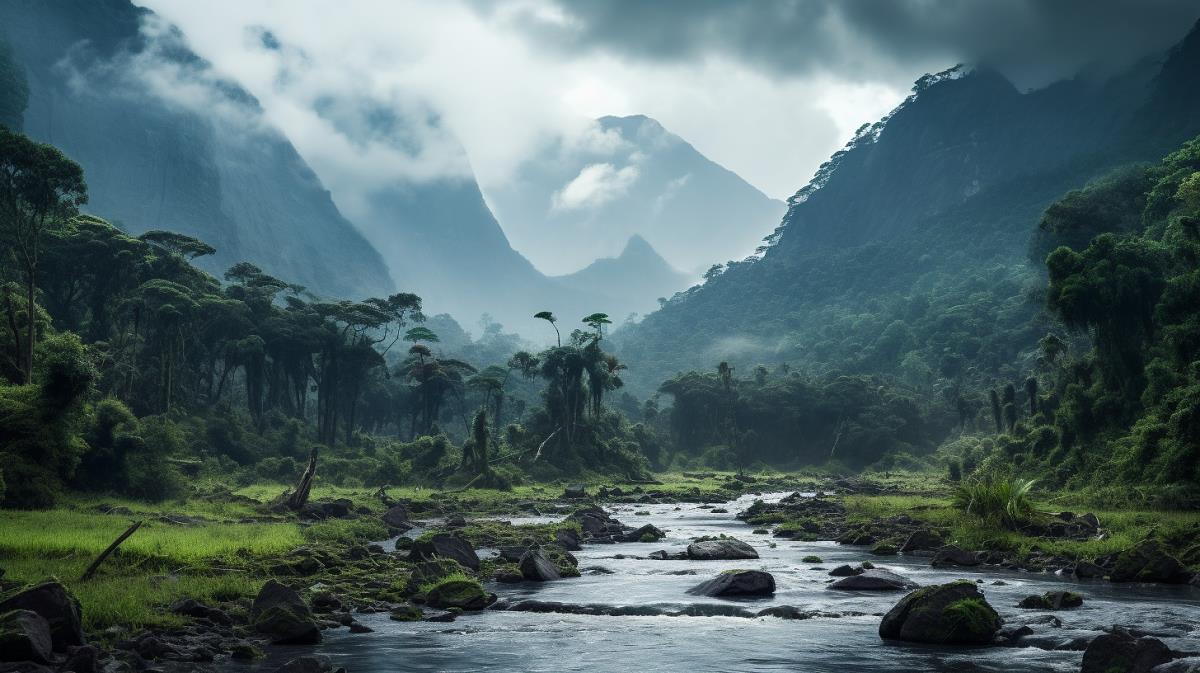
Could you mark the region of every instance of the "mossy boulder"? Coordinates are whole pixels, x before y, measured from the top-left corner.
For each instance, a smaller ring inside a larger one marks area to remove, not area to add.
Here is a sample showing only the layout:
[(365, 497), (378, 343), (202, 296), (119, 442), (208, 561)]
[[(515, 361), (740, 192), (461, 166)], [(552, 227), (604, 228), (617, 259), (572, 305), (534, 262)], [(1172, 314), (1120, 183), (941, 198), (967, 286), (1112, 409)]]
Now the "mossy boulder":
[(260, 591), (253, 603), (249, 614), (251, 626), (255, 631), (268, 637), (274, 644), (309, 644), (319, 642), (320, 632), (308, 606), (295, 590), (270, 579)]
[(423, 586), (427, 586), (447, 577), (464, 574), (465, 570), (458, 562), (451, 559), (436, 559), (429, 561), (421, 562), (414, 565), (405, 589), (406, 594), (414, 594), (420, 592)]
[(425, 592), (425, 598), (426, 604), (434, 608), (445, 609), (455, 608), (471, 611), (481, 610), (487, 607), (491, 602), (491, 598), (484, 590), (480, 582), (460, 576), (446, 579), (428, 588)]
[(983, 645), (991, 643), (1002, 623), (998, 614), (986, 601), (975, 583), (963, 580), (925, 587), (903, 597), (882, 619), (879, 630), (881, 638), (917, 642), (953, 645)]
[(525, 552), (521, 557), (518, 564), (523, 579), (528, 581), (543, 582), (557, 580), (562, 578), (555, 564), (540, 551), (531, 549)]
[(423, 611), (417, 606), (411, 603), (406, 603), (396, 607), (391, 610), (389, 616), (391, 620), (404, 622), (415, 621), (420, 621), (423, 617)]
[(448, 534), (436, 534), (431, 536), (418, 538), (414, 543), (410, 553), (410, 561), (428, 561), (439, 558), (455, 560), (464, 567), (474, 570), (480, 569), (480, 560), (473, 547), (465, 538)]
[(871, 551), (872, 554), (882, 556), (895, 555), (899, 552), (896, 546), (888, 543), (881, 542), (874, 545)]
[(1158, 541), (1144, 540), (1133, 547), (1118, 554), (1113, 568), (1109, 575), (1110, 580), (1114, 582), (1186, 582), (1186, 570), (1179, 560), (1170, 555)]
[(1083, 603), (1083, 597), (1079, 593), (1064, 591), (1052, 591), (1039, 596), (1029, 596), (1021, 600), (1017, 607), (1024, 609), (1056, 610), (1080, 607)]

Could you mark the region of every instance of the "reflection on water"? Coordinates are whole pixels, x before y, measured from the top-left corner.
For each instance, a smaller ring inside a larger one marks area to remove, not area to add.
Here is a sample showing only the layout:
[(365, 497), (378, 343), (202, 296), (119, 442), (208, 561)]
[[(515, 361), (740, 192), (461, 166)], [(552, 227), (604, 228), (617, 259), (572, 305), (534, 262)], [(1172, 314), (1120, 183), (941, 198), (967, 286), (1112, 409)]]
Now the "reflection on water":
[[(603, 606), (655, 606), (674, 609), (720, 600), (687, 595), (685, 590), (727, 568), (756, 568), (773, 573), (778, 589), (774, 598), (738, 602), (751, 610), (785, 604), (807, 611), (862, 613), (866, 616), (788, 620), (773, 618), (659, 616), (598, 616), (489, 610), (448, 623), (394, 623), (384, 615), (363, 615), (358, 618), (376, 632), (352, 636), (344, 630), (329, 632), (319, 650), (352, 673), (407, 671), (689, 671), (794, 671), (843, 673), (885, 671), (1078, 671), (1081, 652), (1033, 648), (953, 648), (885, 643), (877, 636), (878, 620), (904, 593), (839, 592), (827, 590), (829, 568), (868, 559), (908, 576), (923, 585), (963, 578), (980, 579), (989, 602), (1005, 617), (1029, 616), (1014, 607), (1020, 598), (1069, 584), (1086, 597), (1084, 607), (1058, 613), (1064, 628), (1037, 627), (1050, 636), (1092, 632), (1114, 624), (1130, 625), (1157, 635), (1174, 648), (1195, 650), (1200, 636), (1200, 591), (1184, 586), (1118, 585), (1102, 582), (1070, 582), (1054, 576), (990, 570), (934, 569), (922, 558), (873, 558), (863, 549), (822, 542), (791, 542), (753, 534), (750, 527), (732, 517), (755, 498), (749, 495), (727, 506), (730, 514), (714, 514), (695, 505), (616, 505), (610, 511), (628, 525), (654, 524), (669, 534), (662, 542), (588, 546), (577, 554), (584, 577), (545, 584), (495, 585), (489, 588), (509, 602), (530, 599)], [(754, 545), (762, 558), (756, 561), (707, 562), (637, 560), (655, 550), (681, 551), (692, 537), (723, 534), (734, 535)], [(231, 669), (271, 668), (282, 660), (311, 650), (285, 647), (255, 666), (235, 666)], [(820, 566), (800, 562), (808, 554), (822, 557)], [(612, 573), (588, 571), (600, 567)]]

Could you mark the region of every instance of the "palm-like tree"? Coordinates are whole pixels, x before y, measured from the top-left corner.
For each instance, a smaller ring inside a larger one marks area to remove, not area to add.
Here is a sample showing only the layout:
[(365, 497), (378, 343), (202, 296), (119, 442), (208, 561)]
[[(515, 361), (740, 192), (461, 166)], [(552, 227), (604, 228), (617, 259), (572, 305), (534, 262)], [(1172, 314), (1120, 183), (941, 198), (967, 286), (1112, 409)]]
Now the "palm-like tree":
[(555, 330), (557, 339), (557, 346), (561, 347), (561, 334), (556, 324), (557, 319), (551, 311), (542, 311), (534, 314), (533, 318), (545, 320), (550, 323)]

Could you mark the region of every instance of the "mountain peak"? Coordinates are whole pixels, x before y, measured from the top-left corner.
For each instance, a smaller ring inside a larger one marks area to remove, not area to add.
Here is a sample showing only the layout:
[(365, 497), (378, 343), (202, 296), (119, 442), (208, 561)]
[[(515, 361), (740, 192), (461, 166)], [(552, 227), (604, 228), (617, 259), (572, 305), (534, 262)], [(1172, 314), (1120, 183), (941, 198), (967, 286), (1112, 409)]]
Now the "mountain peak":
[(624, 258), (646, 257), (650, 256), (661, 259), (661, 257), (648, 241), (639, 234), (633, 234), (627, 241), (619, 257)]

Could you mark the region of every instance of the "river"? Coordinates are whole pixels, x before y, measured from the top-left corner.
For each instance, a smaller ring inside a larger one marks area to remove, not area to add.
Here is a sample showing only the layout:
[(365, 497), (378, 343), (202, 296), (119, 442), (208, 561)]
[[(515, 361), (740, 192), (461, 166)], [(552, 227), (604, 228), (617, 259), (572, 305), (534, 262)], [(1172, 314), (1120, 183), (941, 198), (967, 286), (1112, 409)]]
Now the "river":
[[(422, 671), (630, 672), (635, 671), (728, 672), (735, 671), (803, 671), (809, 673), (854, 673), (926, 671), (1078, 671), (1082, 651), (1051, 649), (1069, 642), (1085, 642), (1102, 628), (1118, 623), (1156, 636), (1175, 649), (1200, 650), (1200, 591), (1188, 586), (1113, 584), (1103, 581), (1074, 581), (1048, 574), (929, 567), (927, 557), (872, 557), (866, 549), (827, 542), (790, 541), (752, 534), (751, 527), (733, 517), (759, 496), (746, 496), (723, 506), (730, 513), (714, 513), (695, 504), (613, 505), (606, 508), (627, 525), (651, 523), (667, 532), (667, 539), (653, 543), (589, 545), (576, 554), (583, 577), (542, 584), (488, 585), (506, 603), (532, 599), (599, 606), (636, 606), (673, 612), (692, 605), (699, 613), (716, 612), (735, 604), (755, 610), (782, 605), (831, 613), (867, 613), (863, 616), (822, 617), (800, 620), (719, 616), (619, 616), (521, 612), (494, 609), (463, 616), (453, 623), (393, 622), (384, 614), (357, 616), (374, 633), (350, 634), (344, 629), (329, 632), (317, 650), (351, 673)], [(1038, 647), (953, 648), (883, 642), (876, 631), (881, 617), (905, 592), (842, 592), (828, 589), (828, 570), (843, 563), (856, 564), (866, 559), (925, 585), (965, 578), (979, 581), (988, 600), (1007, 621), (1049, 613), (1016, 609), (1021, 597), (1066, 588), (1084, 595), (1083, 607), (1052, 613), (1062, 620), (1062, 627), (1034, 626)], [(689, 596), (686, 590), (730, 567), (760, 569), (772, 572), (778, 588), (774, 598), (738, 601)], [(734, 536), (753, 545), (762, 557), (756, 561), (644, 560), (655, 550), (682, 551), (693, 537), (722, 534)], [(278, 648), (257, 665), (234, 665), (231, 670), (265, 669), (311, 648)], [(821, 556), (821, 564), (803, 563), (806, 555)], [(544, 522), (550, 519), (512, 519), (513, 523)]]

